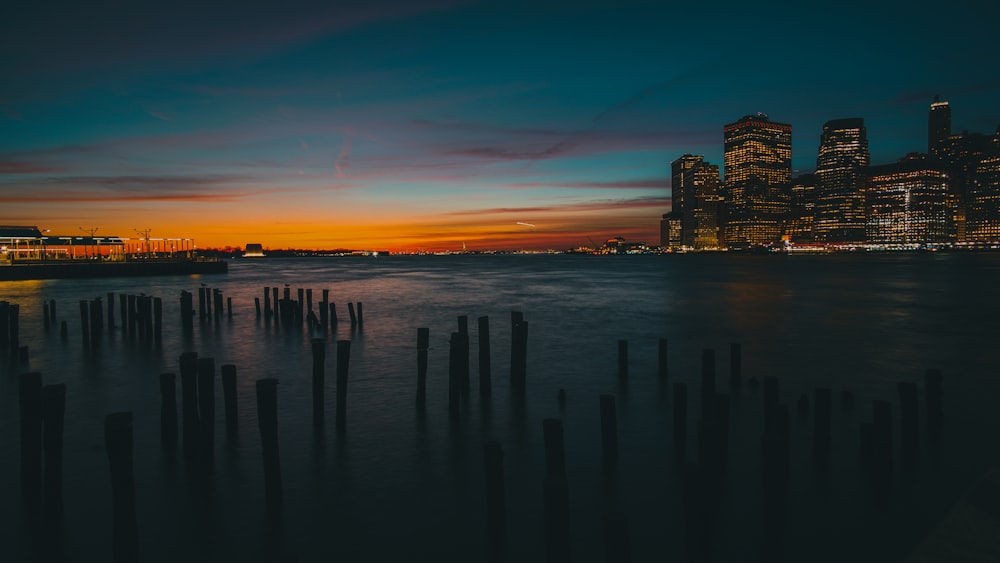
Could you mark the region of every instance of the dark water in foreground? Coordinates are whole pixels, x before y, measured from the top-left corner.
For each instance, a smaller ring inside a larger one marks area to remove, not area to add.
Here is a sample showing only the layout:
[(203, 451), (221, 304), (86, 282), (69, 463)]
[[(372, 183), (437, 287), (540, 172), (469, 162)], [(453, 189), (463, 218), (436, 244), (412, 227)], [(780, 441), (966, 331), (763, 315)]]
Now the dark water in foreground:
[[(291, 554), (301, 561), (477, 561), (486, 559), (483, 441), (496, 438), (505, 450), (508, 561), (542, 561), (543, 418), (564, 419), (574, 561), (604, 561), (603, 512), (611, 507), (627, 514), (634, 561), (685, 560), (681, 462), (696, 460), (697, 386), (702, 348), (717, 349), (719, 390), (728, 391), (728, 344), (742, 342), (745, 377), (779, 376), (781, 402), (792, 405), (791, 476), (784, 550), (788, 561), (901, 561), (979, 476), (998, 461), (995, 444), (1000, 378), (994, 346), (1000, 336), (1000, 254), (903, 254), (890, 255), (786, 256), (691, 255), (607, 258), (566, 256), (402, 257), (234, 261), (227, 276), (0, 283), (0, 298), (21, 305), (21, 342), (30, 346), (31, 364), (14, 370), (0, 361), (0, 541), (9, 561), (34, 561), (38, 544), (20, 504), (16, 372), (40, 370), (46, 383), (67, 383), (63, 545), (65, 561), (108, 561), (111, 557), (110, 478), (103, 443), (103, 415), (122, 410), (134, 412), (136, 493), (141, 561), (274, 561)], [(185, 350), (238, 366), (240, 434), (236, 442), (225, 439), (221, 382), (216, 389), (216, 443), (212, 498), (205, 500), (180, 455), (166, 455), (159, 441), (159, 373), (178, 370), (178, 355)], [(895, 474), (889, 506), (877, 507), (865, 493), (858, 465), (858, 424), (871, 420), (871, 400), (896, 400), (896, 381), (921, 382), (925, 368), (940, 368), (945, 376), (945, 432), (937, 452), (925, 447), (915, 471)], [(745, 389), (733, 402), (729, 460), (712, 547), (712, 561), (760, 561), (762, 394)], [(311, 357), (308, 331), (276, 327), (255, 318), (253, 300), (266, 286), (286, 285), (330, 291), (342, 321), (327, 337), (326, 432), (317, 438), (311, 423)], [(164, 299), (164, 343), (148, 352), (120, 330), (103, 336), (98, 350), (83, 350), (77, 302), (108, 292), (156, 295)], [(279, 438), (286, 508), (279, 528), (265, 519), (261, 454), (254, 400), (255, 379), (278, 377)], [(794, 400), (820, 386), (834, 389), (832, 462), (829, 481), (817, 479), (811, 455), (811, 421), (795, 417)], [(472, 397), (455, 432), (447, 417), (448, 338), (461, 314), (470, 316)], [(203, 283), (233, 298), (234, 317), (196, 327), (192, 339), (181, 337), (178, 295)], [(689, 438), (684, 461), (672, 449), (671, 391), (656, 379), (657, 338), (670, 339), (670, 380), (689, 382)], [(511, 310), (523, 311), (529, 328), (527, 399), (519, 408), (508, 391)], [(601, 392), (617, 395), (620, 449), (618, 479), (610, 487), (602, 477), (599, 402)], [(494, 395), (489, 409), (478, 403), (476, 316), (491, 319)], [(346, 436), (334, 432), (336, 338), (352, 340)], [(427, 415), (421, 420), (414, 408), (417, 327), (431, 328)], [(70, 328), (68, 341), (42, 326), (42, 301), (53, 299)], [(617, 386), (617, 339), (629, 339), (631, 363), (628, 389)], [(352, 330), (347, 320), (346, 302), (364, 302), (365, 325)], [(854, 391), (855, 409), (841, 409), (839, 391)], [(568, 393), (565, 410), (555, 400), (560, 387)]]

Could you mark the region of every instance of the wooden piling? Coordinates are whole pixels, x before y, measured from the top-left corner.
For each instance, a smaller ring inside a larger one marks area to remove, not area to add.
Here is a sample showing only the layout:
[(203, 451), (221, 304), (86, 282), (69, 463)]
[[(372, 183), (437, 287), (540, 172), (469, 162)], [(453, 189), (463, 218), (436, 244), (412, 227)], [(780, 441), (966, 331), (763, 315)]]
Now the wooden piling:
[[(50, 325), (49, 306), (48, 302), (43, 302), (43, 326), (46, 331), (48, 331)], [(2, 322), (7, 319), (2, 319), (0, 322)], [(1, 345), (0, 349), (4, 349)]]
[(307, 313), (313, 313), (313, 295), (311, 287), (310, 289), (306, 289), (305, 293), (306, 299), (306, 309)]
[(263, 456), (265, 480), (265, 496), (267, 513), (273, 517), (278, 515), (281, 511), (283, 497), (277, 435), (277, 388), (278, 380), (273, 378), (265, 378), (256, 381), (257, 411)]
[(515, 396), (519, 397), (523, 397), (526, 391), (526, 367), (528, 322), (523, 319), (523, 315), (519, 312), (511, 312), (512, 322), (511, 361), (510, 375), (511, 379), (511, 389)]
[(543, 481), (544, 505), (544, 513), (547, 561), (552, 562), (560, 562), (569, 561), (570, 544), (569, 539), (569, 510), (568, 487), (565, 470), (562, 421), (558, 419), (544, 419), (543, 424), (544, 439), (546, 454), (546, 475)]
[(178, 428), (177, 430), (177, 422), (176, 379), (175, 373), (161, 373), (160, 378), (161, 412), (161, 442), (165, 449), (172, 451), (176, 448)]
[(10, 306), (9, 302), (5, 301), (0, 301), (0, 351), (5, 351), (9, 349), (10, 339), (9, 334), (10, 320), (9, 316)]
[(606, 468), (611, 468), (616, 464), (618, 456), (618, 444), (617, 421), (615, 398), (612, 394), (600, 394), (600, 401), (601, 432), (602, 440), (602, 458)]
[(449, 342), (448, 389), (449, 393), (448, 398), (449, 419), (453, 426), (458, 424), (460, 413), (459, 409), (462, 392), (462, 377), (461, 362), (463, 357), (461, 351), (463, 344), (468, 342), (460, 332), (452, 332)]
[(204, 470), (211, 471), (214, 465), (215, 403), (215, 366), (213, 358), (198, 358), (197, 363), (199, 420), (201, 433), (201, 450), (200, 457)]
[[(123, 293), (118, 295), (120, 308), (120, 318), (122, 330), (127, 332), (128, 328), (128, 318), (127, 295)], [(188, 292), (182, 291), (182, 321), (183, 323), (185, 310), (183, 307), (184, 303), (184, 294)], [(191, 313), (190, 309), (193, 309), (192, 301), (188, 298), (188, 312)], [(188, 293), (188, 297), (190, 298), (192, 294)]]
[(107, 292), (107, 312), (108, 326), (109, 332), (115, 329), (115, 312), (114, 308), (115, 302), (115, 294), (111, 292)]
[(50, 307), (49, 306), (49, 310), (51, 317), (51, 321), (55, 322), (57, 318), (56, 311), (56, 301), (52, 298), (49, 303)]
[(337, 340), (337, 371), (336, 369), (337, 396), (336, 427), (338, 431), (343, 432), (346, 428), (346, 414), (348, 374), (350, 357), (351, 344), (351, 340)]
[(158, 297), (152, 298), (153, 318), (153, 331), (154, 341), (158, 344), (162, 342), (162, 298)]
[[(16, 304), (11, 304), (9, 308), (9, 348), (12, 353), (12, 357), (13, 363), (20, 359), (21, 349), (19, 341), (19, 315), (20, 305)], [(21, 361), (27, 361), (26, 357)]]
[(416, 405), (418, 409), (422, 411), (425, 407), (426, 403), (426, 384), (429, 338), (429, 328), (417, 328), (417, 382)]
[(338, 323), (338, 319), (336, 311), (336, 305), (332, 301), (329, 305), (329, 321), (331, 329), (335, 330)]
[(226, 301), (226, 305), (227, 317), (231, 320), (233, 315), (232, 308), (232, 298), (227, 296)]
[(236, 366), (232, 364), (225, 364), (221, 366), (221, 375), (224, 393), (224, 403), (226, 427), (226, 431), (228, 439), (235, 439), (238, 434), (238, 419), (239, 415), (237, 405), (237, 395)]
[(43, 512), (48, 519), (61, 518), (63, 510), (62, 478), (63, 470), (63, 443), (66, 385), (62, 384), (44, 385), (41, 390), (42, 405), (44, 464), (44, 507)]
[(272, 304), (274, 309), (273, 316), (276, 324), (280, 316), (279, 303), (279, 287), (272, 287)]
[(324, 398), (325, 380), (325, 340), (320, 338), (315, 338), (311, 340), (312, 359), (312, 377), (313, 423), (314, 429), (318, 431), (322, 431), (324, 424), (324, 416), (325, 402)]
[(503, 535), (506, 523), (505, 485), (503, 467), (503, 452), (500, 442), (495, 439), (484, 443), (484, 458), (486, 478), (487, 508), (487, 522), (488, 530), (491, 536)]
[[(270, 287), (264, 287), (264, 303), (263, 301), (264, 312), (263, 313), (266, 320), (270, 319), (272, 312), (270, 300)], [(259, 298), (255, 300), (259, 305)]]
[(40, 372), (30, 372), (19, 375), (20, 458), (20, 467), (21, 489), (26, 501), (34, 504), (41, 494), (43, 430), (43, 414), (42, 377)]
[(357, 317), (355, 311), (354, 302), (348, 302), (348, 309), (351, 325), (353, 326), (357, 324)]
[[(185, 334), (190, 334), (193, 330), (193, 317), (194, 313), (193, 306), (193, 294), (189, 292), (182, 290), (180, 299), (181, 307), (181, 311), (182, 329)], [(123, 328), (125, 325), (124, 316), (123, 318)], [(123, 308), (123, 316), (124, 314), (124, 306)]]
[(257, 319), (260, 319), (261, 315), (261, 307), (260, 298), (258, 297), (254, 297), (255, 308), (256, 316)]
[(133, 429), (131, 412), (119, 412), (110, 414), (105, 417), (105, 445), (109, 461), (112, 485), (113, 515), (113, 562), (118, 563), (133, 563), (138, 561), (138, 534), (136, 516), (133, 464)]
[(490, 337), (489, 320), (488, 316), (480, 316), (478, 319), (478, 353), (479, 375), (479, 387), (481, 400), (488, 401), (491, 395), (491, 356)]

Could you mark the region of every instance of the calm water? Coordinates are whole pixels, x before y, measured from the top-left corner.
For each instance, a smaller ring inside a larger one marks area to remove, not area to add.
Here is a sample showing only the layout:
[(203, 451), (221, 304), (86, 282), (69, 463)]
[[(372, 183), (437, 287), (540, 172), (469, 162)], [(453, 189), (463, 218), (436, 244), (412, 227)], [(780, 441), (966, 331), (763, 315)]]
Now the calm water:
[[(790, 561), (901, 560), (983, 472), (994, 463), (1000, 378), (994, 345), (998, 340), (1000, 254), (902, 254), (898, 255), (786, 256), (695, 255), (606, 258), (567, 256), (462, 256), (233, 261), (228, 276), (0, 283), (0, 298), (21, 305), (21, 343), (30, 346), (30, 365), (14, 369), (0, 361), (0, 499), (0, 540), (18, 562), (36, 559), (37, 541), (20, 505), (16, 372), (41, 371), (46, 383), (67, 383), (63, 551), (66, 561), (108, 561), (111, 553), (110, 479), (103, 443), (103, 415), (122, 410), (133, 411), (140, 553), (143, 561), (274, 561), (291, 555), (302, 561), (477, 561), (486, 558), (483, 441), (496, 437), (504, 447), (508, 514), (507, 548), (509, 561), (541, 561), (543, 450), (541, 420), (555, 416), (564, 419), (574, 561), (604, 560), (603, 510), (616, 508), (628, 515), (634, 560), (684, 559), (681, 464), (696, 459), (697, 385), (702, 348), (717, 349), (719, 389), (727, 391), (729, 342), (742, 342), (745, 377), (780, 376), (782, 402), (790, 404), (819, 385), (835, 389), (833, 459), (829, 482), (817, 481), (811, 459), (811, 421), (792, 417), (792, 466), (785, 551)], [(181, 458), (164, 453), (159, 440), (159, 373), (178, 371), (178, 356), (185, 350), (238, 366), (240, 433), (237, 442), (225, 439), (221, 384), (217, 385), (215, 469), (207, 501)], [(889, 507), (872, 507), (858, 470), (858, 424), (871, 420), (871, 400), (896, 398), (896, 381), (921, 381), (925, 368), (939, 368), (945, 373), (946, 429), (939, 451), (925, 450), (915, 472), (895, 475)], [(733, 401), (730, 460), (712, 551), (714, 561), (759, 561), (761, 520), (761, 395), (746, 389)], [(327, 432), (317, 437), (311, 424), (310, 333), (257, 320), (253, 302), (266, 286), (313, 288), (315, 303), (328, 288), (342, 322), (327, 335)], [(109, 292), (155, 295), (164, 298), (164, 343), (148, 350), (120, 330), (104, 334), (96, 351), (83, 350), (77, 302)], [(473, 396), (477, 397), (477, 316), (490, 316), (494, 395), (489, 409), (471, 400), (455, 432), (447, 418), (448, 339), (460, 315), (469, 315)], [(285, 497), (283, 524), (275, 529), (265, 520), (261, 455), (255, 409), (254, 380), (265, 377), (279, 378), (279, 438)], [(669, 378), (689, 385), (689, 445), (683, 461), (672, 450), (671, 393), (656, 377), (657, 338), (670, 339)], [(197, 326), (187, 340), (180, 334), (180, 290), (196, 291), (201, 284), (222, 290), (233, 302), (233, 317)], [(522, 311), (529, 322), (528, 393), (523, 407), (512, 402), (508, 389), (511, 310)], [(620, 450), (618, 481), (608, 485), (601, 475), (599, 402), (601, 392), (617, 395)], [(336, 339), (352, 340), (346, 436), (334, 432)], [(417, 327), (431, 328), (427, 417), (420, 419), (415, 409)], [(619, 388), (616, 376), (617, 339), (630, 340), (629, 387)], [(42, 302), (54, 299), (70, 338), (43, 327)], [(365, 325), (353, 329), (346, 320), (348, 302), (364, 302)], [(841, 409), (838, 392), (847, 388), (858, 398), (854, 409)], [(556, 400), (559, 388), (568, 394), (564, 410)]]

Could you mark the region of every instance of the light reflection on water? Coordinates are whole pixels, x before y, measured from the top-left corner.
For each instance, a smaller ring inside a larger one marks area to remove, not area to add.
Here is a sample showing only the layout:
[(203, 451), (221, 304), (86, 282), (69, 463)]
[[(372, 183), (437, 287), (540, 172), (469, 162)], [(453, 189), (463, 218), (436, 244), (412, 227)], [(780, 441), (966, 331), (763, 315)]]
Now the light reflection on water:
[[(603, 559), (602, 511), (610, 504), (626, 511), (637, 560), (684, 553), (677, 463), (671, 450), (670, 393), (658, 387), (655, 371), (657, 337), (669, 337), (671, 378), (688, 382), (692, 438), (701, 348), (716, 348), (720, 388), (726, 389), (729, 342), (742, 342), (746, 375), (780, 375), (783, 403), (820, 386), (853, 390), (860, 400), (854, 412), (835, 409), (833, 490), (817, 490), (807, 456), (810, 425), (793, 419), (793, 494), (789, 513), (809, 515), (789, 522), (788, 551), (801, 554), (817, 530), (839, 530), (829, 549), (810, 560), (842, 560), (856, 539), (874, 540), (873, 524), (886, 526), (870, 555), (897, 559), (934, 520), (996, 456), (973, 446), (964, 430), (997, 427), (987, 409), (1000, 387), (990, 346), (998, 337), (996, 287), (1000, 256), (913, 254), (787, 257), (721, 255), (609, 258), (561, 256), (405, 257), (233, 261), (228, 276), (8, 283), (0, 286), (1, 298), (21, 305), (21, 342), (31, 348), (30, 370), (42, 372), (46, 383), (67, 382), (65, 542), (69, 560), (105, 561), (110, 545), (110, 496), (102, 429), (102, 415), (119, 410), (134, 411), (139, 522), (142, 560), (261, 560), (286, 551), (308, 561), (341, 557), (347, 560), (479, 560), (483, 547), (482, 441), (496, 436), (506, 452), (510, 561), (541, 558), (541, 481), (544, 471), (540, 420), (561, 415), (565, 422), (575, 561)], [(869, 516), (857, 482), (857, 424), (870, 418), (870, 400), (895, 397), (895, 381), (918, 381), (928, 366), (944, 369), (949, 422), (945, 461), (932, 473), (929, 462), (897, 495), (925, 486), (919, 510), (894, 507), (889, 514)], [(202, 501), (181, 460), (166, 459), (159, 445), (158, 373), (177, 370), (177, 357), (185, 350), (238, 366), (240, 435), (235, 445), (224, 438), (221, 384), (217, 389), (216, 460), (212, 500)], [(759, 542), (759, 396), (746, 392), (734, 404), (730, 472), (715, 550), (716, 560), (745, 560)], [(311, 427), (310, 334), (256, 319), (253, 302), (263, 287), (312, 288), (314, 304), (328, 288), (342, 322), (327, 336), (326, 433), (317, 440)], [(84, 351), (81, 342), (77, 303), (111, 292), (155, 295), (164, 298), (164, 344), (148, 350), (120, 332), (103, 335), (98, 350)], [(457, 433), (447, 425), (448, 340), (460, 314), (469, 316), (473, 392), (477, 396), (477, 316), (490, 316), (494, 396), (489, 410), (471, 399)], [(254, 379), (279, 378), (279, 432), (286, 505), (282, 531), (269, 530), (264, 519), (262, 473), (254, 399)], [(18, 458), (16, 379), (4, 365), (0, 420), (0, 485), (4, 498), (17, 498)], [(200, 284), (221, 289), (233, 302), (234, 318), (197, 326), (187, 340), (179, 329), (179, 291), (196, 291)], [(598, 394), (617, 393), (622, 480), (610, 498), (601, 479)], [(523, 408), (511, 403), (507, 383), (511, 310), (523, 311), (529, 323), (529, 393)], [(334, 431), (336, 339), (352, 340), (347, 434), (339, 438)], [(427, 416), (422, 420), (414, 410), (417, 327), (431, 328)], [(25, 560), (33, 550), (18, 503), (4, 503), (2, 540)], [(615, 383), (617, 339), (630, 340), (630, 382), (626, 391)], [(70, 337), (61, 341), (57, 328), (43, 329), (41, 303), (54, 298)], [(346, 302), (364, 302), (365, 324), (353, 329), (347, 321)], [(567, 390), (568, 406), (561, 412), (554, 398), (561, 387)]]

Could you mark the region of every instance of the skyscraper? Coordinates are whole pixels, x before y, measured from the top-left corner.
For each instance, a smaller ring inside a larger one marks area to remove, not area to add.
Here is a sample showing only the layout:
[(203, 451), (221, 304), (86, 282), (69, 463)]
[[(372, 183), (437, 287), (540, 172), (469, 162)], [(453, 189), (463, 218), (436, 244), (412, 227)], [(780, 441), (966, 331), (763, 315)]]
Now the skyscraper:
[(773, 122), (763, 113), (746, 116), (724, 127), (724, 185), (727, 217), (724, 232), (726, 244), (732, 248), (744, 248), (757, 245), (766, 245), (780, 240), (783, 221), (789, 211), (791, 174), (791, 125)]
[(947, 211), (948, 177), (925, 155), (914, 153), (893, 164), (869, 167), (867, 177), (866, 199), (867, 215), (866, 229), (869, 242), (895, 244), (941, 243), (947, 241)]
[(829, 121), (823, 125), (816, 165), (817, 193), (814, 232), (816, 240), (826, 242), (863, 242), (865, 238), (865, 203), (862, 183), (864, 169), (869, 165), (869, 150), (866, 129), (862, 118), (848, 118)]
[(814, 241), (814, 233), (817, 179), (815, 174), (803, 174), (792, 179), (790, 211), (785, 223), (784, 234), (792, 243), (809, 243)]
[(936, 154), (937, 146), (951, 135), (951, 113), (948, 101), (942, 101), (936, 95), (930, 106), (928, 117), (928, 154)]
[(719, 166), (704, 161), (702, 156), (685, 154), (672, 163), (672, 202), (675, 216), (681, 219), (681, 242), (684, 247), (699, 249), (712, 249), (720, 247), (720, 218), (722, 199), (719, 189)]
[(967, 241), (978, 243), (995, 243), (1000, 242), (1000, 154), (981, 159), (976, 169), (973, 181), (969, 189), (967, 211)]

